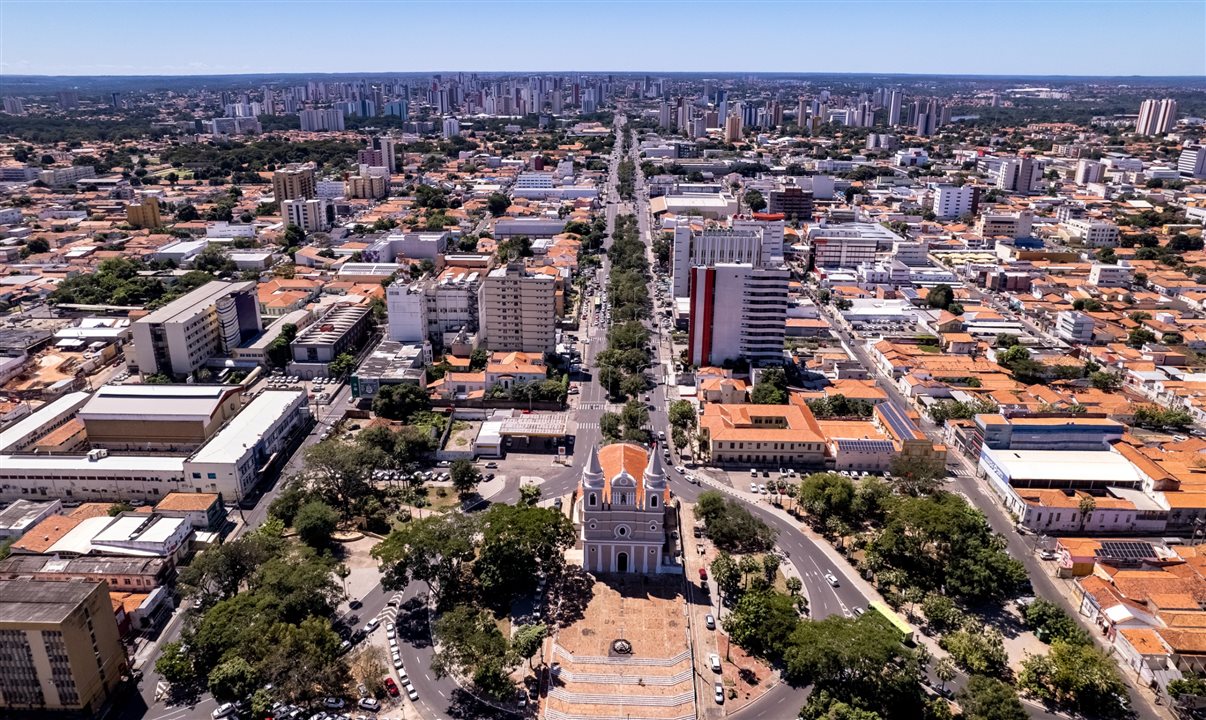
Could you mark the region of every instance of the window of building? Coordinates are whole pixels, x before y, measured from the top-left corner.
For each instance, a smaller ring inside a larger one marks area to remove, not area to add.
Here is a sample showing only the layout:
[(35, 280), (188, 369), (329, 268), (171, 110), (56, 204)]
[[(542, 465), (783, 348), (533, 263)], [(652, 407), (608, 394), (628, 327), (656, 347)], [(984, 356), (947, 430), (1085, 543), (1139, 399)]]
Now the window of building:
[(588, 505), (594, 507), (597, 503), (597, 497), (596, 493), (591, 492), (588, 497)]
[(621, 537), (625, 537), (628, 533), (628, 529), (622, 526), (617, 529), (617, 534)]
[(650, 508), (654, 508), (658, 507), (658, 498), (656, 494), (650, 496), (649, 501)]

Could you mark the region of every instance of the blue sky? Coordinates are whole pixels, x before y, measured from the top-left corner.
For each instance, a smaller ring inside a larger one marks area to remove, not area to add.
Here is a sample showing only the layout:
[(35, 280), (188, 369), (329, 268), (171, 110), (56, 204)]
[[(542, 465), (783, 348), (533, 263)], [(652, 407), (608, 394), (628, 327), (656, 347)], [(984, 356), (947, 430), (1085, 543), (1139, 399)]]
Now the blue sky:
[(1013, 0), (1009, 1), (751, 0), (488, 1), (336, 0), (0, 0), (0, 73), (106, 75), (289, 72), (366, 72), (458, 70), (503, 71), (545, 70), (687, 72), (874, 72), (984, 74), (1140, 75), (1206, 75), (1206, 2), (1202, 0)]

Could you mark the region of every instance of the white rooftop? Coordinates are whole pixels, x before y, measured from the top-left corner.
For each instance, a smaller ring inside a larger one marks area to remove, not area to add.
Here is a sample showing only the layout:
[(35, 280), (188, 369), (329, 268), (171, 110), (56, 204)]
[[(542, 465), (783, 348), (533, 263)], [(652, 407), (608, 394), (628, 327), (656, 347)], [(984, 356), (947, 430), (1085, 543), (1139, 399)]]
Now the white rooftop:
[(127, 385), (106, 385), (101, 387), (79, 413), (81, 420), (113, 420), (138, 418), (169, 421), (208, 421), (217, 411), (225, 396), (238, 390), (238, 386), (175, 384), (171, 385), (131, 384)]
[(262, 392), (233, 419), (229, 422), (205, 445), (190, 458), (191, 463), (213, 463), (236, 462), (244, 456), (249, 448), (255, 445), (271, 425), (284, 415), (296, 400), (306, 394), (302, 391), (280, 390), (270, 390)]
[(1139, 472), (1131, 462), (1119, 454), (1107, 451), (1017, 450), (995, 450), (986, 448), (982, 451), (984, 456), (1006, 472), (1012, 482), (1029, 481), (1073, 482), (1091, 480), (1106, 483), (1131, 484), (1140, 483), (1142, 479)]
[(4, 452), (24, 443), (26, 439), (35, 434), (44, 426), (61, 414), (73, 412), (86, 403), (89, 397), (87, 392), (75, 392), (66, 394), (25, 417), (12, 426), (0, 433), (0, 452)]

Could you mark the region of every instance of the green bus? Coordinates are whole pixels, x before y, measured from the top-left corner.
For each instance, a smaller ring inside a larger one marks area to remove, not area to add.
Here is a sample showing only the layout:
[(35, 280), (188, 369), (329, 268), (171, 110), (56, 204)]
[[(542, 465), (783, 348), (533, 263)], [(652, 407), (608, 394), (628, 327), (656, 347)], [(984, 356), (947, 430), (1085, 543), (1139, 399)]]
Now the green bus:
[(910, 624), (883, 602), (879, 601), (871, 601), (868, 606), (871, 609), (876, 611), (887, 620), (890, 625), (902, 634), (904, 643), (911, 645), (914, 640), (914, 630)]

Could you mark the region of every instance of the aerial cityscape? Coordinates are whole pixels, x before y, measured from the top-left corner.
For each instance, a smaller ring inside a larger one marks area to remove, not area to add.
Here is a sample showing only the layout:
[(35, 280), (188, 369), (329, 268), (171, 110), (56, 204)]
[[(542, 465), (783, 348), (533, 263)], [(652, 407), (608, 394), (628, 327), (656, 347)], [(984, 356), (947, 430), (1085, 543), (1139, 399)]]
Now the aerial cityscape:
[[(1206, 718), (1206, 473), (1206, 5), (1156, 1), (1148, 15), (1117, 3), (751, 3), (741, 60), (681, 40), (726, 37), (719, 5), (679, 3), (348, 3), (346, 17), (382, 30), (405, 21), (414, 46), (336, 48), (319, 2), (263, 38), (249, 38), (198, 3), (146, 3), (12, 3), (0, 22), (0, 560), (0, 717), (138, 720), (756, 720)], [(789, 54), (766, 31), (805, 21), (818, 36), (868, 26), (866, 38), (806, 38)], [(968, 36), (956, 26), (1001, 11), (1010, 35)], [(44, 40), (65, 19), (93, 35), (64, 50)], [(1101, 45), (1052, 30), (1096, 15)], [(1134, 60), (1104, 45), (1139, 40), (1168, 50)], [(240, 26), (287, 7), (248, 1)], [(436, 33), (461, 16), (489, 33)], [(328, 42), (323, 54), (281, 60), (309, 43)], [(516, 36), (507, 57), (490, 39)]]

